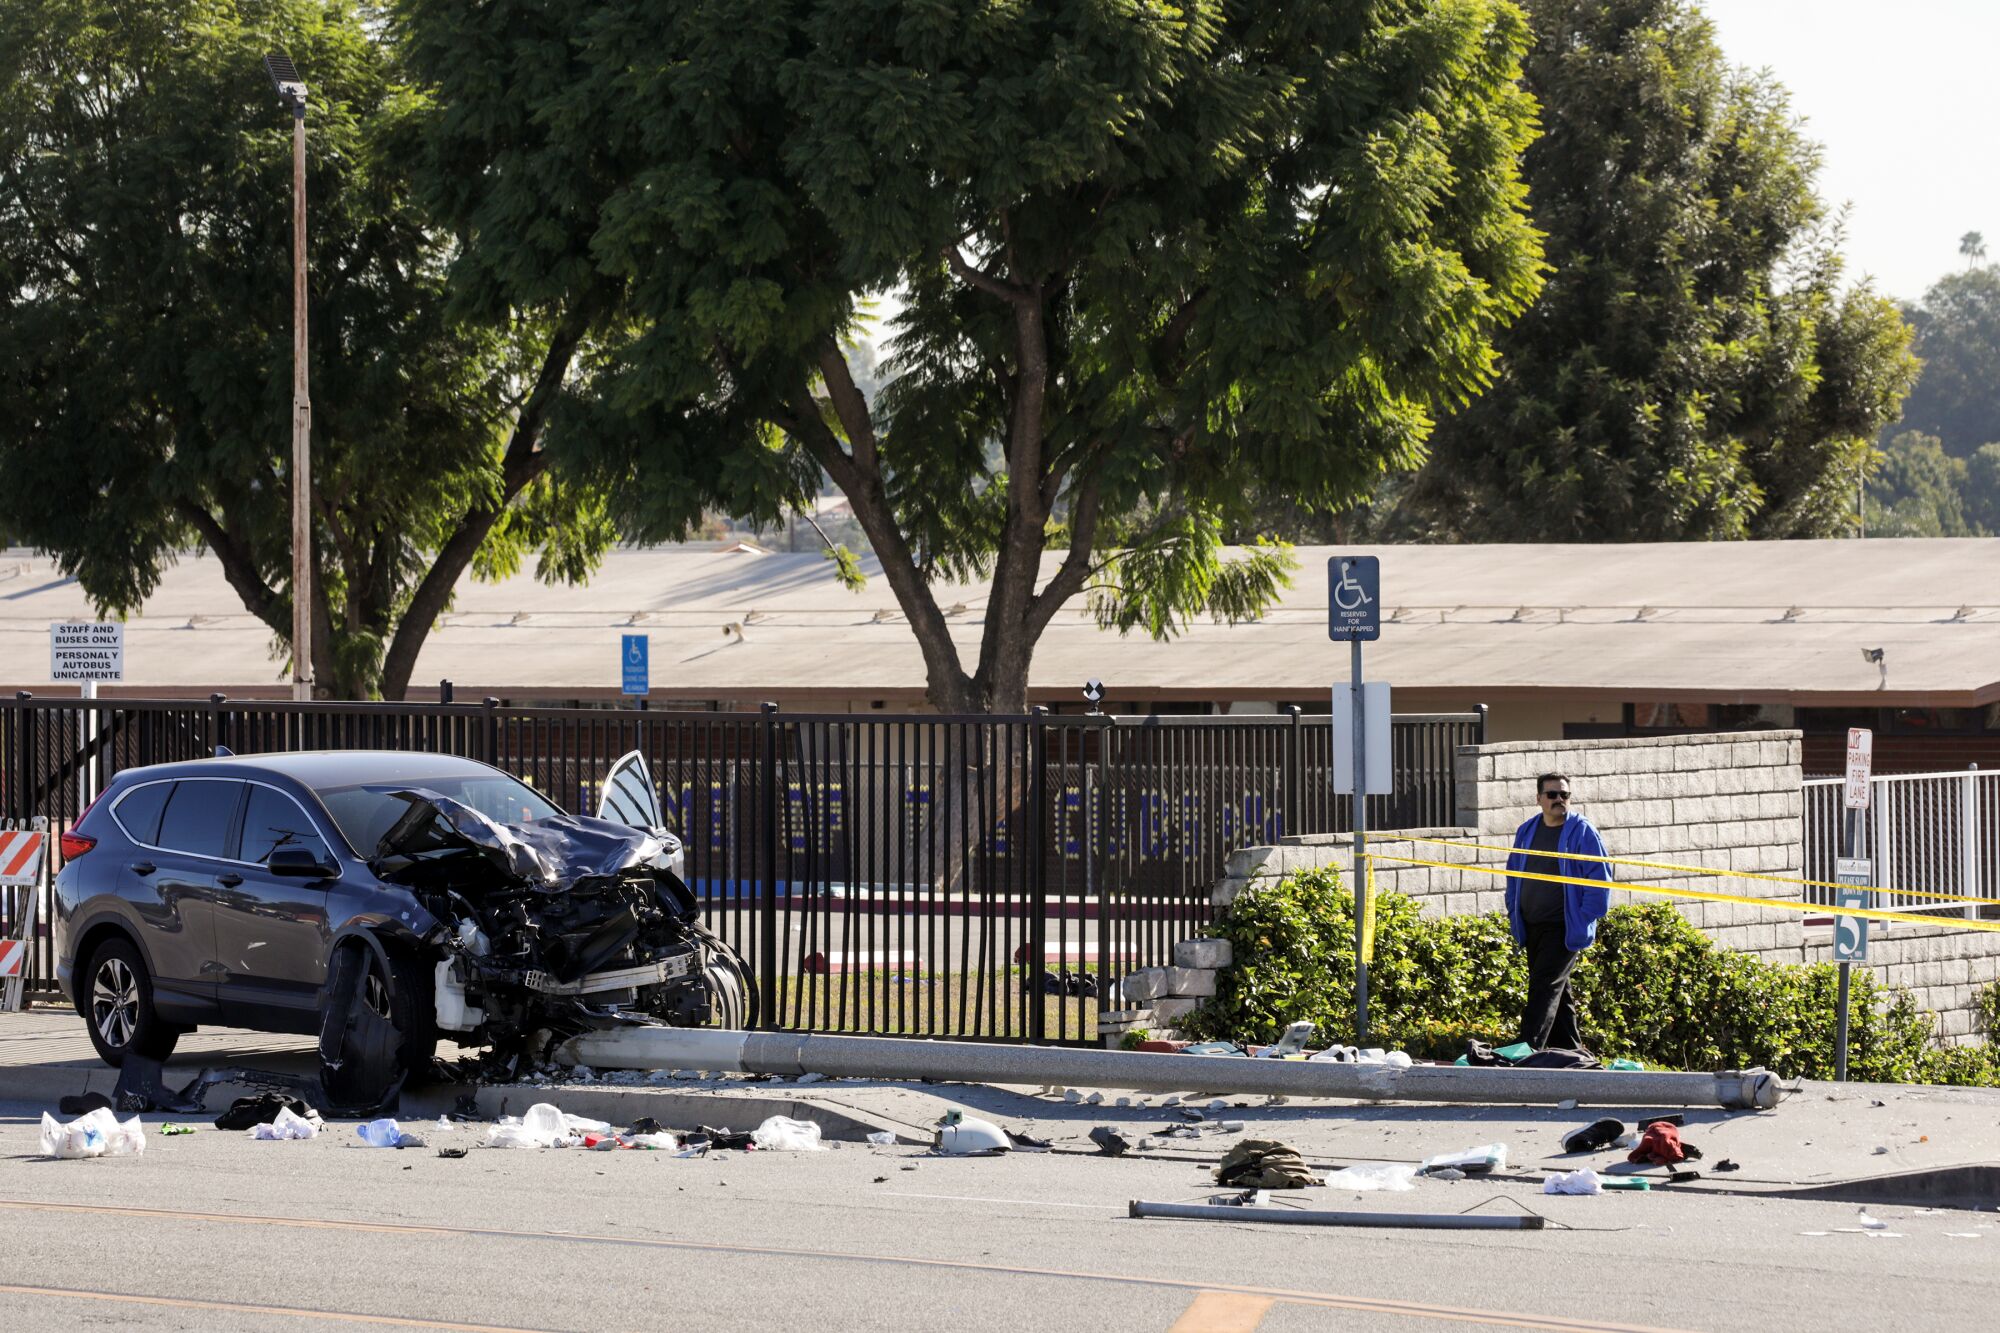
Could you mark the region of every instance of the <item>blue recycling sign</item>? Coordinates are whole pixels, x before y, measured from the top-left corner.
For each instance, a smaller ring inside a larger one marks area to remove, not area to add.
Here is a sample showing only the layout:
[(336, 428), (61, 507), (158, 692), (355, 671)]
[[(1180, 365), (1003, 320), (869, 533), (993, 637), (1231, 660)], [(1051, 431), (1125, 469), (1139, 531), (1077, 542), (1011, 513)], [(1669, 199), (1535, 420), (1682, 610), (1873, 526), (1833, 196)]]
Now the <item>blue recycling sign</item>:
[(1379, 558), (1370, 556), (1332, 556), (1328, 562), (1329, 611), (1329, 635), (1333, 641), (1373, 641), (1380, 637)]
[(620, 656), (622, 671), (622, 694), (629, 696), (646, 696), (649, 692), (649, 636), (644, 634), (628, 634), (622, 636)]

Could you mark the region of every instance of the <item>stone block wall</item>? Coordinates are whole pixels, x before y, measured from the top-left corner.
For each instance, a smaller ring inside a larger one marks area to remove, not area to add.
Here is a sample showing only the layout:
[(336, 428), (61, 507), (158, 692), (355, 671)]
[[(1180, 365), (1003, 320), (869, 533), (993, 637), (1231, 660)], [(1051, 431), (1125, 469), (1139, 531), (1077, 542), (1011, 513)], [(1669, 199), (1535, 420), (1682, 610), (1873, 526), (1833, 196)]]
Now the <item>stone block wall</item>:
[[(1733, 872), (1730, 877), (1697, 877), (1658, 867), (1619, 865), (1615, 878), (1629, 884), (1659, 883), (1754, 897), (1800, 898), (1799, 889), (1737, 876), (1760, 874), (1797, 877), (1803, 863), (1801, 739), (1797, 730), (1652, 738), (1506, 742), (1462, 748), (1456, 756), (1460, 826), (1370, 833), (1370, 852), (1446, 864), (1433, 867), (1385, 858), (1375, 862), (1376, 886), (1412, 896), (1429, 915), (1498, 911), (1504, 906), (1504, 877), (1451, 866), (1505, 866), (1501, 851), (1474, 848), (1472, 842), (1505, 849), (1519, 824), (1537, 812), (1534, 779), (1552, 770), (1570, 777), (1575, 809), (1600, 827), (1611, 855)], [(2000, 977), (2000, 932), (1876, 923), (1868, 963), (1884, 984), (1909, 991), (1918, 1004), (1940, 1015), (1940, 1033), (1955, 1043), (1981, 1039), (1974, 994)], [(1737, 904), (1667, 899), (1717, 943), (1781, 963), (1821, 962), (1831, 954), (1831, 929), (1807, 926), (1805, 913)], [(1353, 862), (1351, 834), (1304, 835), (1235, 852), (1211, 896), (1218, 910), (1243, 893), (1304, 869), (1333, 866), (1347, 879)], [(1646, 901), (1642, 894), (1614, 894), (1613, 902)], [(1415, 840), (1435, 839), (1462, 844), (1445, 846)]]

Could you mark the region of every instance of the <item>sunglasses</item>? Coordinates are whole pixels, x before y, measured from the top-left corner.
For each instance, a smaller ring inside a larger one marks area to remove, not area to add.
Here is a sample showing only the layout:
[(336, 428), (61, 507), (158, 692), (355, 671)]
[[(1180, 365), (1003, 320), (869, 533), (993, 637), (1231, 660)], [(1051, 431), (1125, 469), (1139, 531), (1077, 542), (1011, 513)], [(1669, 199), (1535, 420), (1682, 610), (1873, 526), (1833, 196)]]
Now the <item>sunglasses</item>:
[(1571, 795), (1568, 790), (1559, 791), (1552, 790), (1541, 793), (1544, 799), (1555, 799), (1568, 800)]

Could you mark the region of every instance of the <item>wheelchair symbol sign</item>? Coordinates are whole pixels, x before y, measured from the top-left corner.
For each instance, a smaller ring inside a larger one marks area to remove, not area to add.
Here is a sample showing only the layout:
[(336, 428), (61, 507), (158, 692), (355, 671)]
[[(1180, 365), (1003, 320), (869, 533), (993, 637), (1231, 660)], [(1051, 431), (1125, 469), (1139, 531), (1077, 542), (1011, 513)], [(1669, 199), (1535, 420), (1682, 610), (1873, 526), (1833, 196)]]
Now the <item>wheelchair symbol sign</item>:
[(621, 636), (622, 694), (629, 696), (643, 696), (649, 694), (649, 636), (642, 634)]
[(1376, 640), (1380, 636), (1379, 558), (1370, 556), (1333, 556), (1328, 561), (1329, 612), (1329, 635), (1333, 641)]

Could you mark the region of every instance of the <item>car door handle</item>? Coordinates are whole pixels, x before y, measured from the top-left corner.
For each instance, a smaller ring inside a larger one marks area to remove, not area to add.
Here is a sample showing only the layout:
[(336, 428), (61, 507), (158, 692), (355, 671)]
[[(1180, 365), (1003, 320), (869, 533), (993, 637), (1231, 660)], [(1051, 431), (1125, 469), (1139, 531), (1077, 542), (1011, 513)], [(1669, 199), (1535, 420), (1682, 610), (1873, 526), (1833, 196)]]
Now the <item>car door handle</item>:
[(131, 869), (140, 876), (147, 876), (156, 872), (156, 866), (152, 863), (143, 861), (132, 864)]
[(222, 887), (233, 888), (243, 883), (243, 877), (232, 872), (218, 875), (217, 881)]

